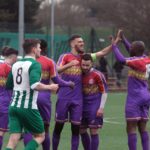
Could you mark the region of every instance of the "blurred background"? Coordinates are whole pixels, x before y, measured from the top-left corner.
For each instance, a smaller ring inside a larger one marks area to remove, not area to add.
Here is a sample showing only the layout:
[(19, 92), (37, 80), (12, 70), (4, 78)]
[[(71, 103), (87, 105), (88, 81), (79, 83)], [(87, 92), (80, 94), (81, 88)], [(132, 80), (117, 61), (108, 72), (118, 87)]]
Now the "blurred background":
[[(45, 39), (48, 43), (48, 56), (52, 58), (57, 62), (59, 55), (70, 50), (67, 43), (67, 41), (70, 35), (77, 33), (81, 35), (85, 41), (85, 52), (95, 52), (102, 49), (110, 44), (109, 35), (115, 35), (119, 28), (123, 29), (126, 37), (131, 41), (136, 40), (141, 40), (145, 42), (147, 51), (149, 51), (150, 45), (150, 0), (0, 0), (0, 51), (3, 46), (10, 46), (19, 50), (19, 55), (23, 57), (23, 52), (21, 46), (24, 38), (34, 38)], [(120, 64), (116, 63), (113, 53), (110, 53), (109, 55), (97, 61), (95, 67), (100, 70), (106, 75), (109, 91), (115, 92), (117, 93), (109, 93), (105, 114), (105, 125), (101, 133), (101, 149), (110, 150), (127, 150), (127, 141), (125, 128), (124, 109), (127, 86), (126, 87), (127, 79), (127, 67), (122, 67)], [(63, 132), (60, 144), (61, 150), (66, 150), (70, 142), (70, 125), (67, 124)], [(52, 99), (52, 116), (54, 116), (56, 98), (55, 95)], [(50, 132), (51, 134), (54, 127), (54, 117), (52, 117)], [(124, 55), (128, 56), (128, 55), (121, 45), (120, 46), (121, 50)], [(7, 134), (4, 143), (4, 148), (8, 140), (9, 134)], [(23, 149), (23, 144), (19, 142), (18, 150)], [(141, 150), (140, 140), (138, 142), (138, 150)], [(80, 142), (80, 150), (83, 149)], [(148, 128), (150, 130), (150, 124)]]
[[(20, 55), (23, 55), (21, 51), (21, 47), (18, 46), (22, 44), (23, 38), (34, 38), (45, 39), (48, 43), (48, 56), (52, 58), (57, 62), (59, 55), (70, 50), (69, 49), (67, 42), (68, 37), (72, 34), (77, 33), (81, 35), (85, 41), (85, 52), (94, 52), (99, 50), (105, 47), (110, 44), (109, 35), (114, 35), (117, 31), (118, 28), (122, 28), (125, 32), (125, 35), (128, 37), (129, 41), (138, 40), (143, 40), (146, 44), (148, 51), (150, 46), (150, 4), (149, 0), (136, 0), (132, 1), (128, 0), (108, 0), (110, 1), (102, 0), (0, 0), (0, 48), (6, 45), (12, 46), (20, 51)], [(108, 71), (110, 76), (114, 76), (114, 66), (115, 60), (112, 53), (106, 57), (108, 64)], [(99, 62), (95, 65), (99, 67)], [(126, 53), (122, 52), (126, 55)]]

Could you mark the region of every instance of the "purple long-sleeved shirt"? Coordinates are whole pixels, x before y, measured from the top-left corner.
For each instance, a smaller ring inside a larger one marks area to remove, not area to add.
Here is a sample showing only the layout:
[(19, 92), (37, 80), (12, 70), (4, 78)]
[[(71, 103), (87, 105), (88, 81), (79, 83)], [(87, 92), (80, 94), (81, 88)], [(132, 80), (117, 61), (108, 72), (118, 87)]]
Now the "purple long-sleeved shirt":
[(121, 62), (121, 63), (125, 63), (126, 61), (125, 57), (124, 57), (117, 46), (118, 45), (113, 44), (112, 47), (114, 54), (117, 60)]
[(123, 38), (123, 43), (127, 51), (130, 52), (131, 43), (124, 37)]

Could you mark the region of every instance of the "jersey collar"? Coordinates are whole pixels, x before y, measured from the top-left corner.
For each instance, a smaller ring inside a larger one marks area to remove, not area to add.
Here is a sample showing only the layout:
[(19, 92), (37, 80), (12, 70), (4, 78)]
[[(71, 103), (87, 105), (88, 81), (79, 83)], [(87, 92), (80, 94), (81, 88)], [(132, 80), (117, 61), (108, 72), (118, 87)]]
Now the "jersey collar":
[(30, 58), (35, 59), (35, 57), (31, 56), (26, 56), (23, 58)]

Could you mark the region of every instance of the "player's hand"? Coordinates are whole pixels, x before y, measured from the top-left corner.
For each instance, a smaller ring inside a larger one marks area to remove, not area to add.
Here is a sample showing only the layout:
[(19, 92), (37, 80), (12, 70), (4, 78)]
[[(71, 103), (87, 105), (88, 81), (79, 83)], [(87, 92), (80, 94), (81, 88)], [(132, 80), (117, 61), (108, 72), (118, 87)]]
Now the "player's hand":
[(101, 108), (100, 107), (97, 111), (97, 115), (96, 113), (97, 117), (99, 117), (103, 116), (104, 112), (105, 111)]
[(110, 34), (109, 38), (111, 42), (111, 44), (115, 44), (115, 38), (111, 35)]
[(74, 89), (75, 85), (75, 83), (71, 81), (69, 81), (70, 87), (72, 89)]
[(115, 45), (118, 44), (119, 40), (120, 42), (120, 37), (116, 37), (116, 40), (112, 35), (110, 36), (109, 37), (110, 41), (111, 39), (111, 44)]
[(50, 90), (53, 92), (57, 92), (59, 88), (59, 85), (57, 84), (53, 84), (53, 83), (49, 85)]
[(77, 60), (73, 60), (70, 62), (70, 66), (78, 65), (80, 62)]
[(119, 29), (117, 34), (117, 38), (121, 41), (123, 37), (123, 30), (121, 29)]

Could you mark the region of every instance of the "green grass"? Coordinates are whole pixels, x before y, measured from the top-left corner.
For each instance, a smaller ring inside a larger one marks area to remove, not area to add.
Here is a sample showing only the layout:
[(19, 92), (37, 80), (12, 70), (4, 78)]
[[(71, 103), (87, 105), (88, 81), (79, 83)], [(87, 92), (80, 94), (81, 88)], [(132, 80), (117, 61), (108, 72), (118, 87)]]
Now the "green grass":
[[(103, 128), (99, 131), (100, 139), (100, 149), (103, 150), (126, 150), (128, 149), (127, 144), (127, 139), (125, 127), (126, 127), (125, 123), (124, 114), (124, 109), (126, 93), (109, 93), (105, 109), (105, 113), (104, 117), (105, 119)], [(61, 136), (61, 142), (60, 140), (59, 150), (68, 150), (70, 149), (71, 133), (70, 124), (68, 123), (66, 123)], [(56, 98), (55, 95), (52, 99), (53, 106), (52, 110), (53, 109), (51, 122), (50, 133), (52, 137), (52, 133), (54, 126), (54, 115)], [(22, 142), (20, 142), (16, 150), (23, 150), (23, 146)], [(6, 134), (4, 141), (4, 148), (8, 140), (8, 134)], [(140, 140), (138, 137), (138, 150), (139, 150), (143, 149), (141, 147)], [(83, 150), (81, 142), (80, 141), (80, 145), (79, 150)], [(150, 124), (148, 127), (148, 131), (150, 128)], [(37, 150), (41, 150), (41, 146), (40, 148)]]

